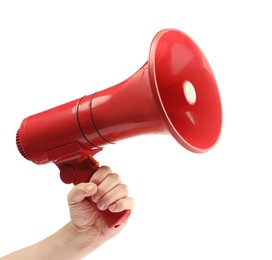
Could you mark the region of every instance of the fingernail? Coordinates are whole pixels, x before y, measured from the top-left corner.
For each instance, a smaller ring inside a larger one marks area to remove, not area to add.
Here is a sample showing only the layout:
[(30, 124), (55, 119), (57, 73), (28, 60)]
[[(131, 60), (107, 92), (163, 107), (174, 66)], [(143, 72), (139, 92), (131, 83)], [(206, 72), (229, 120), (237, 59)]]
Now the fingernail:
[(98, 209), (103, 210), (107, 209), (106, 208), (106, 205), (103, 203), (98, 203), (97, 205)]
[(86, 191), (88, 192), (93, 191), (94, 187), (92, 184), (88, 184), (85, 188)]
[(114, 204), (110, 206), (109, 209), (111, 212), (115, 212), (116, 206), (116, 204)]
[(94, 195), (93, 197), (92, 195), (92, 200), (96, 203), (97, 203), (100, 197), (98, 195)]

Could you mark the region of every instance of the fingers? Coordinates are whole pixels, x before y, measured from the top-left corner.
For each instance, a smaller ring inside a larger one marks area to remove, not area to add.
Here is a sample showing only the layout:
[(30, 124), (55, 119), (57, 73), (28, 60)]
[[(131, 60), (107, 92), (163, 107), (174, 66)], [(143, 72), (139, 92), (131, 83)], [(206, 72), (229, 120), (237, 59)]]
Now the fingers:
[(75, 204), (82, 201), (85, 198), (94, 195), (97, 191), (97, 184), (101, 183), (103, 180), (111, 170), (109, 167), (103, 166), (102, 166), (95, 172), (89, 183), (82, 183), (75, 185), (69, 193), (67, 198), (69, 205)]
[(113, 212), (119, 212), (125, 210), (131, 210), (133, 206), (133, 199), (128, 197), (128, 188), (125, 184), (121, 183), (121, 180), (118, 174), (112, 172), (110, 168), (106, 166), (101, 166), (93, 175), (90, 181), (97, 185), (97, 192), (92, 196), (92, 200), (97, 203), (97, 207), (101, 210), (105, 210), (108, 209)]
[(102, 166), (98, 168), (92, 176), (90, 180), (90, 182), (92, 182), (98, 185), (101, 183), (108, 174), (112, 173), (112, 171), (110, 167), (106, 166)]
[(87, 197), (91, 196), (97, 192), (97, 185), (93, 183), (81, 183), (75, 186), (74, 186), (68, 194), (67, 201), (68, 199), (68, 204), (71, 205), (78, 203), (85, 199)]
[(127, 197), (116, 201), (116, 202), (110, 205), (108, 209), (110, 210), (108, 211), (115, 212), (120, 212), (126, 210), (132, 210), (134, 205), (134, 201), (133, 198), (129, 197)]
[[(98, 189), (96, 193), (93, 197), (93, 201), (96, 202), (98, 202), (103, 196), (108, 197), (111, 195), (109, 194), (115, 195), (115, 197), (117, 200), (116, 195), (127, 196), (127, 189), (125, 185), (121, 184), (121, 182), (120, 178), (117, 174), (109, 173), (100, 184), (96, 184), (98, 185)], [(115, 193), (111, 192), (109, 192), (117, 186), (118, 185), (119, 185), (118, 189), (115, 189)]]

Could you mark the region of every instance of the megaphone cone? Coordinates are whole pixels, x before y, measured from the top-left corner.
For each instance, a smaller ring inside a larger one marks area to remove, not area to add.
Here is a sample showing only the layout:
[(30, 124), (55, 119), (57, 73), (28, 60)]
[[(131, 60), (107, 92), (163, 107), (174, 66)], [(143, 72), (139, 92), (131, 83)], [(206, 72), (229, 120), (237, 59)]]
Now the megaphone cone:
[[(184, 147), (193, 152), (202, 153), (212, 148), (216, 143), (220, 135), (222, 120), (222, 111), (218, 87), (210, 65), (202, 52), (192, 39), (182, 32), (175, 29), (166, 29), (157, 33), (152, 42), (148, 60), (141, 68), (126, 80), (109, 88), (28, 117), (23, 120), (16, 136), (17, 147), (22, 155), (27, 159), (39, 164), (54, 162), (60, 170), (60, 175), (63, 182), (76, 184), (89, 181), (92, 174), (98, 167), (98, 163), (94, 160), (93, 155), (102, 150), (107, 144), (111, 144), (123, 139), (145, 134), (162, 134), (169, 133)], [(129, 216), (129, 212), (124, 212), (117, 214), (107, 211), (101, 211), (101, 215), (109, 226), (116, 226)]]
[(169, 131), (181, 145), (193, 152), (205, 152), (214, 146), (217, 142), (221, 131), (222, 119), (222, 111), (220, 97), (216, 81), (210, 65), (202, 52), (192, 39), (183, 33), (177, 30), (163, 30), (156, 35), (151, 46), (149, 61), (150, 80), (154, 96), (159, 107), (165, 123)]
[(94, 94), (91, 99), (93, 124), (99, 134), (96, 139), (93, 135), (93, 131), (85, 131), (92, 133), (86, 138), (99, 147), (107, 143), (114, 143), (118, 140), (142, 134), (169, 133), (183, 146), (193, 152), (201, 153), (207, 151), (215, 145), (220, 135), (222, 120), (221, 102), (216, 81), (209, 63), (197, 45), (187, 35), (180, 31), (171, 29), (159, 31), (152, 42), (148, 61), (136, 73), (126, 80), (110, 88)]

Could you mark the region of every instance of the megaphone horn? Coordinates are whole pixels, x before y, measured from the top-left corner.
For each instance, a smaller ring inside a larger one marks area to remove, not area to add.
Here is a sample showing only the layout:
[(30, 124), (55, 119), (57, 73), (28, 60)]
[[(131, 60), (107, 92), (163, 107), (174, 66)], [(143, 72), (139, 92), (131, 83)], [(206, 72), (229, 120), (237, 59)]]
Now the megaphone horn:
[[(184, 147), (192, 152), (201, 153), (205, 152), (212, 148), (218, 140), (220, 134), (222, 121), (222, 113), (220, 97), (216, 81), (209, 63), (200, 49), (192, 39), (184, 33), (175, 29), (165, 29), (156, 34), (151, 44), (148, 61), (136, 72), (123, 82), (103, 90), (31, 116), (24, 119), (16, 135), (16, 142), (21, 155), (37, 164), (52, 162), (59, 166), (62, 182), (71, 183), (87, 182), (98, 167), (98, 163), (94, 160), (93, 155), (102, 150), (106, 145), (115, 143), (123, 139), (145, 134), (169, 133)], [(117, 225), (123, 219), (130, 215), (126, 212), (117, 215), (103, 210), (101, 215), (109, 226)]]
[(205, 152), (215, 145), (220, 135), (222, 120), (221, 102), (216, 81), (209, 63), (197, 45), (187, 35), (177, 30), (170, 29), (161, 31), (153, 38), (148, 61), (136, 73), (126, 80), (106, 90), (96, 93), (90, 97), (92, 108), (92, 118), (93, 126), (98, 131), (91, 131), (87, 138), (92, 141), (95, 145), (103, 147), (106, 143), (114, 143), (121, 139), (143, 134), (163, 133), (168, 132), (183, 146), (190, 151), (200, 153)]

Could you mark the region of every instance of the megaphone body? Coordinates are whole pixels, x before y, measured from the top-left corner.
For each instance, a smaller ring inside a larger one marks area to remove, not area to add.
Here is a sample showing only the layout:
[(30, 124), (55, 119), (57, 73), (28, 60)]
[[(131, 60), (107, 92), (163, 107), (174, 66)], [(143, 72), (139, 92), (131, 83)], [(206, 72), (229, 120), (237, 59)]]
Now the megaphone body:
[[(152, 134), (170, 134), (185, 148), (192, 152), (201, 153), (208, 151), (217, 143), (220, 134), (222, 122), (222, 113), (220, 97), (216, 81), (209, 63), (200, 49), (192, 39), (181, 31), (174, 29), (165, 29), (156, 34), (151, 44), (148, 61), (136, 72), (127, 79), (113, 86), (28, 117), (23, 120), (16, 136), (16, 144), (21, 154), (27, 159), (37, 164), (43, 164), (52, 162), (58, 166), (63, 183), (74, 183), (87, 182), (98, 167), (98, 163), (93, 156), (107, 145), (116, 143), (121, 140), (141, 135)], [(97, 209), (109, 227), (116, 226), (129, 216), (129, 211), (114, 213)], [(94, 204), (90, 198), (90, 203)]]

